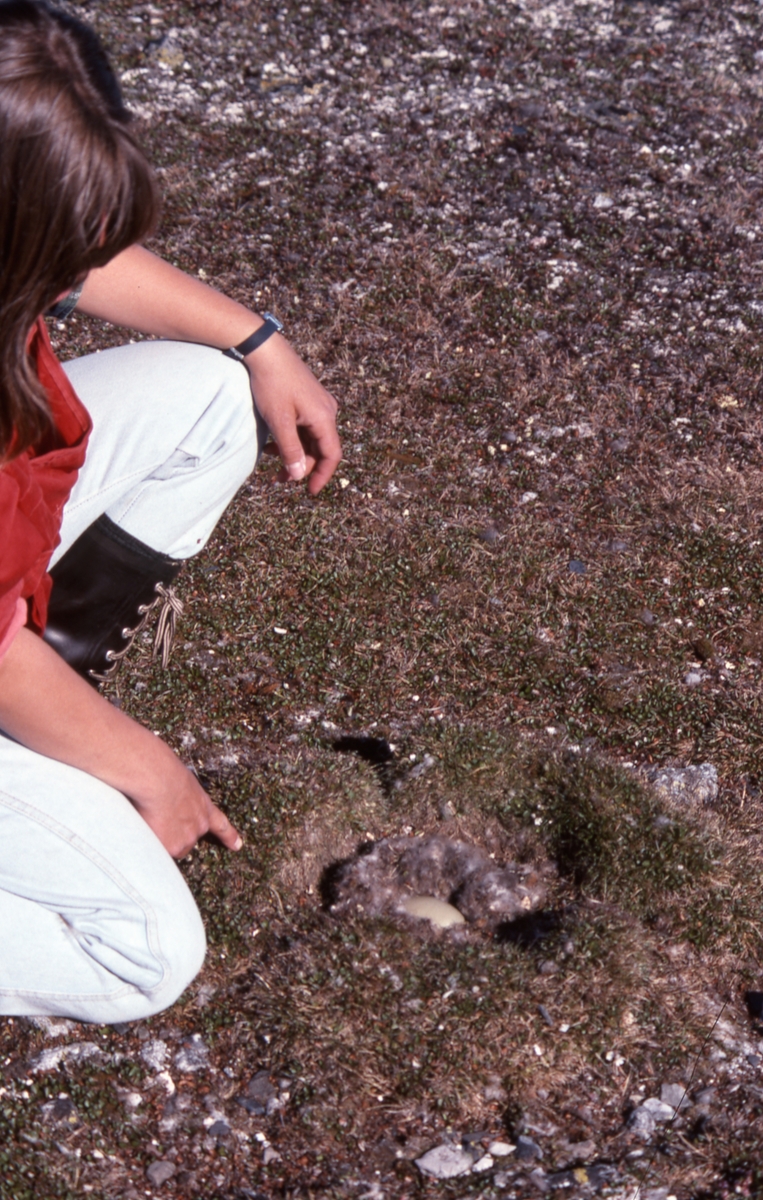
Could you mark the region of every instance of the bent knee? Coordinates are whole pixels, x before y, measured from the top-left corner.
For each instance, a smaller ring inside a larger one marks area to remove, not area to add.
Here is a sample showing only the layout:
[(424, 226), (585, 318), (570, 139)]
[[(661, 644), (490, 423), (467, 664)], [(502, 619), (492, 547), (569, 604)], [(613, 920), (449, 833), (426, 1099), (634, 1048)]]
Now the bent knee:
[(166, 1009), (176, 1002), (200, 971), (206, 954), (206, 936), (201, 916), (183, 881), (173, 904), (164, 904), (160, 911), (153, 910), (147, 920), (145, 910), (141, 905), (143, 935), (139, 941), (135, 936), (135, 922), (126, 914), (121, 937), (90, 942), (89, 955), (106, 971), (116, 986), (104, 989), (105, 993), (93, 1006), (92, 1014), (83, 1018), (109, 1024), (146, 1018)]
[(140, 990), (148, 1008), (141, 1015), (146, 1016), (161, 1011), (176, 1002), (198, 974), (204, 962), (206, 951), (206, 937), (203, 923), (195, 903), (191, 900), (182, 914), (174, 913), (167, 917), (159, 930), (159, 955), (163, 968), (161, 979), (155, 986)]

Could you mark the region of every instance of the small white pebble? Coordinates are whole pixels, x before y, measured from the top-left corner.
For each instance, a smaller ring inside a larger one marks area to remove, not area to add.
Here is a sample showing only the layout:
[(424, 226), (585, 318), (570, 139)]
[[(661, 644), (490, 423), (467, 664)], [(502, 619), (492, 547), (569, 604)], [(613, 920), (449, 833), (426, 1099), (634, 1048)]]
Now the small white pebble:
[(488, 1153), (494, 1157), (505, 1157), (514, 1152), (517, 1147), (511, 1143), (500, 1141), (493, 1141), (488, 1148)]
[(343, 477), (339, 479), (340, 488), (345, 489), (350, 485), (350, 480)]
[(480, 1173), (489, 1170), (494, 1164), (494, 1160), (490, 1153), (484, 1155), (473, 1165), (472, 1170), (475, 1173)]

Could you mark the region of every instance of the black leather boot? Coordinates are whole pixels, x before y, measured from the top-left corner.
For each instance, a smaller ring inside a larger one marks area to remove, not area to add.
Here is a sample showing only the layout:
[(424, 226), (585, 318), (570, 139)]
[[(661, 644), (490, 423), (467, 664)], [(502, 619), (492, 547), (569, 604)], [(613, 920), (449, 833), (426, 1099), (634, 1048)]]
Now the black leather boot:
[(155, 610), (159, 609), (153, 656), (161, 655), (163, 667), (167, 665), (175, 631), (176, 620), (183, 607), (170, 586), (183, 563), (152, 549), (120, 528), (104, 514), (83, 533), (51, 570), (53, 585), (44, 639), (77, 671), (93, 685), (112, 677), (136, 637), (146, 626)]

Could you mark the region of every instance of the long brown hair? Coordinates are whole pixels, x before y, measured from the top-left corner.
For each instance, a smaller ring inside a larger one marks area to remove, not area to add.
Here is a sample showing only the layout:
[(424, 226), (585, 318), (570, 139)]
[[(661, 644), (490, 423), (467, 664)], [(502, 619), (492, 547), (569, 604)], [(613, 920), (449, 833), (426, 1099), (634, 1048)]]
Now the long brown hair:
[(100, 42), (90, 28), (41, 0), (0, 0), (0, 464), (34, 445), (49, 427), (50, 417), (44, 392), (26, 353), (27, 336), (37, 317), (93, 267), (103, 266), (118, 253), (145, 237), (157, 220), (158, 200), (151, 170), (127, 128), (129, 116)]

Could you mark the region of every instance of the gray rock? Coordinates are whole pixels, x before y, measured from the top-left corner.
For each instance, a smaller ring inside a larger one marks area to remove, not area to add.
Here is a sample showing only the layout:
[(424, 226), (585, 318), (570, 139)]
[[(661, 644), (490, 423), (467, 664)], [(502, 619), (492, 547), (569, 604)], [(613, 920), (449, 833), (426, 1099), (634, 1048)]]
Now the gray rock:
[(687, 1094), (684, 1086), (680, 1084), (664, 1084), (661, 1086), (660, 1099), (663, 1103), (671, 1106), (675, 1110), (683, 1109), (690, 1106), (691, 1102)]
[(501, 1140), (495, 1140), (490, 1143), (488, 1147), (488, 1153), (497, 1158), (504, 1157), (514, 1153), (516, 1148), (514, 1144)]
[(682, 768), (652, 768), (646, 772), (647, 778), (660, 798), (666, 801), (687, 806), (698, 806), (711, 803), (718, 797), (718, 781), (717, 770), (712, 764), (704, 763), (699, 765)]
[(263, 1152), (263, 1165), (266, 1166), (281, 1159), (281, 1156), (275, 1148), (271, 1146), (266, 1146)]
[(697, 671), (688, 671), (682, 680), (687, 687), (692, 688), (699, 686), (702, 682), (704, 677), (702, 673)]
[(644, 1106), (637, 1106), (630, 1115), (627, 1122), (627, 1127), (630, 1132), (641, 1139), (645, 1141), (649, 1140), (653, 1135), (655, 1131), (656, 1125), (655, 1119), (651, 1112)]
[(694, 1102), (698, 1105), (702, 1105), (707, 1106), (711, 1104), (715, 1098), (717, 1089), (712, 1086), (711, 1086), (698, 1090), (694, 1095)]
[(495, 1162), (493, 1156), (488, 1153), (482, 1156), (472, 1165), (472, 1173), (482, 1173), (492, 1168)]
[(176, 1172), (176, 1167), (173, 1162), (166, 1160), (157, 1160), (148, 1167), (146, 1171), (146, 1175), (151, 1184), (156, 1187), (159, 1187), (169, 1180)]
[(44, 1103), (41, 1107), (42, 1118), (44, 1122), (59, 1125), (65, 1125), (71, 1128), (77, 1128), (80, 1123), (79, 1114), (73, 1101), (69, 1097), (61, 1096), (58, 1098)]
[(550, 1190), (552, 1185), (547, 1174), (543, 1168), (537, 1167), (528, 1176), (529, 1180), (537, 1190), (544, 1193)]
[(270, 1080), (270, 1074), (268, 1070), (262, 1069), (255, 1073), (247, 1087), (247, 1097), (259, 1104), (265, 1109), (269, 1100), (276, 1097), (277, 1093), (276, 1089)]
[(523, 1161), (530, 1161), (543, 1158), (543, 1152), (540, 1146), (531, 1138), (524, 1135), (519, 1135), (516, 1141), (516, 1159)]
[(203, 1042), (199, 1034), (193, 1034), (176, 1055), (174, 1061), (176, 1069), (185, 1073), (189, 1073), (204, 1070), (208, 1068), (209, 1051)]
[(217, 1120), (208, 1128), (208, 1134), (214, 1137), (224, 1137), (231, 1133), (231, 1128), (225, 1120)]
[(414, 1162), (422, 1173), (437, 1179), (447, 1179), (462, 1175), (471, 1171), (474, 1161), (473, 1155), (459, 1146), (448, 1144), (443, 1144), (430, 1150)]
[(669, 1104), (664, 1102), (656, 1097), (651, 1097), (643, 1101), (641, 1107), (650, 1113), (656, 1122), (663, 1122), (672, 1120), (675, 1114), (674, 1107)]

